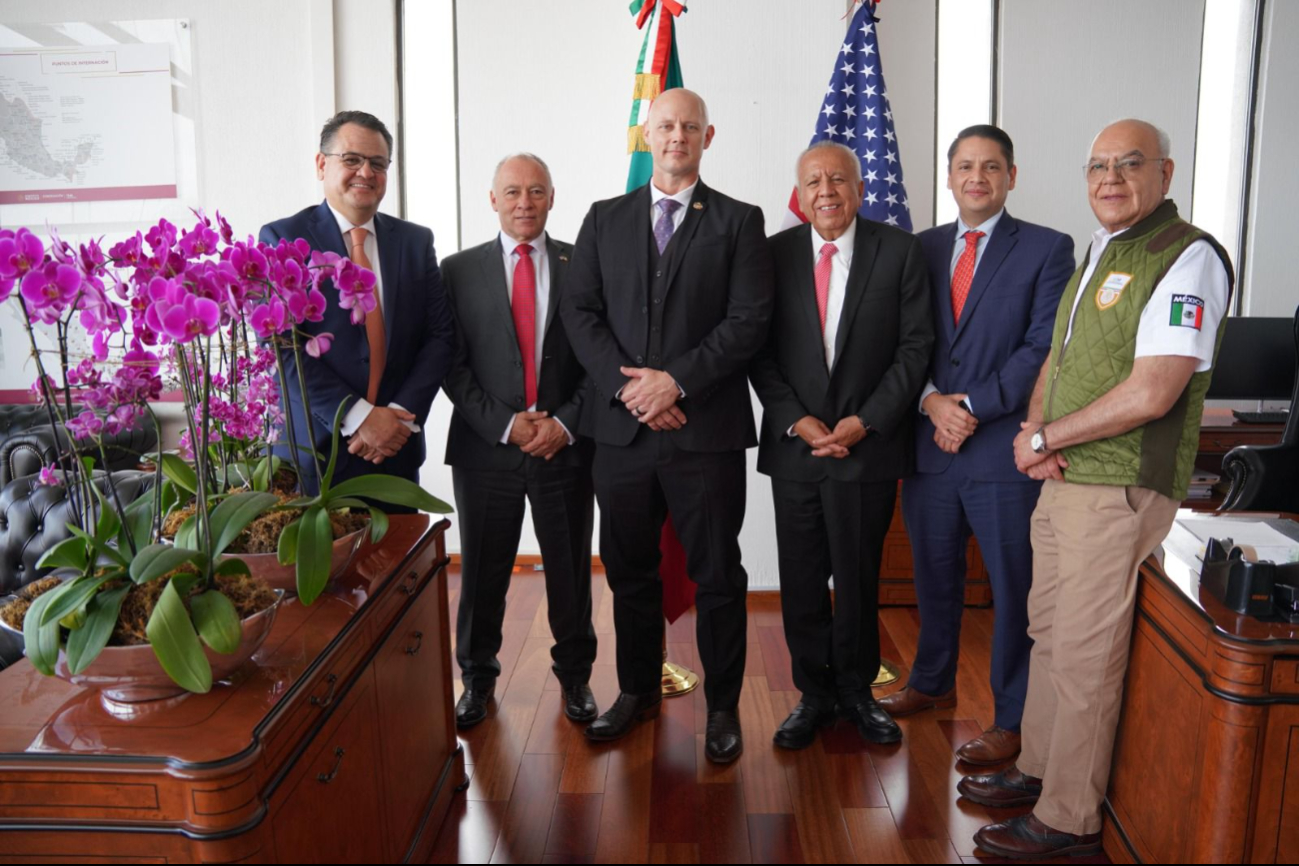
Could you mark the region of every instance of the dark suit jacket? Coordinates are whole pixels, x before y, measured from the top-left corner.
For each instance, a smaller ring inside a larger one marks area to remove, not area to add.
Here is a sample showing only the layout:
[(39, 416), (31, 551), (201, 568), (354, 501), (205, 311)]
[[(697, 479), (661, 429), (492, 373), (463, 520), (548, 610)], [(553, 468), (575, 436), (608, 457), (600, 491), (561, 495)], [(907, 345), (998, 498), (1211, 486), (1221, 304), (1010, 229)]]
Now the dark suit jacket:
[[(777, 299), (774, 324), (765, 347), (752, 365), (751, 379), (764, 407), (758, 471), (784, 480), (814, 482), (829, 478), (841, 481), (875, 481), (901, 478), (912, 471), (915, 401), (923, 385), (933, 339), (926, 268), (917, 238), (901, 230), (858, 217), (852, 262), (836, 341), (834, 368), (827, 369), (816, 302), (811, 226), (806, 224), (778, 233), (770, 241), (775, 266)], [(819, 418), (832, 430), (841, 418), (856, 415), (873, 430), (842, 459), (813, 457), (809, 446), (799, 438), (785, 435), (792, 425), (807, 414)]]
[[(507, 470), (521, 467), (526, 455), (515, 445), (501, 445), (500, 438), (514, 413), (526, 410), (522, 358), (511, 309), (499, 235), (494, 240), (446, 258), (443, 263), (444, 286), (457, 324), (457, 349), (454, 363), (442, 386), (455, 406), (445, 455), (447, 465), (480, 470)], [(558, 310), (563, 276), (573, 249), (570, 244), (546, 238), (550, 282), (536, 408), (559, 420), (576, 438), (579, 434), (585, 372), (570, 347)], [(575, 445), (562, 448), (551, 461), (561, 465), (577, 465), (590, 458), (589, 440), (579, 438)]]
[[(689, 420), (682, 429), (668, 433), (678, 447), (690, 451), (715, 452), (739, 450), (756, 444), (752, 410), (745, 376), (748, 362), (764, 341), (771, 313), (773, 295), (770, 256), (765, 242), (762, 210), (714, 191), (699, 181), (683, 220), (660, 263), (661, 277), (652, 271), (651, 197), (648, 184), (621, 197), (594, 203), (582, 225), (565, 282), (560, 312), (574, 350), (591, 377), (592, 389), (584, 413), (584, 427), (597, 442), (627, 446), (644, 426), (631, 415), (615, 395), (629, 380), (618, 371), (620, 366), (649, 367), (668, 371), (686, 394), (678, 404)], [(653, 332), (651, 306), (661, 305), (661, 332)]]
[[(382, 406), (395, 402), (414, 414), (422, 430), (426, 424), (432, 402), (451, 365), (454, 348), (454, 324), (444, 293), (430, 229), (381, 213), (375, 216), (375, 233), (379, 248), (387, 356), (376, 404)], [(370, 352), (364, 325), (352, 325), (349, 311), (339, 308), (331, 282), (322, 287), (329, 302), (322, 323), (305, 322), (302, 329), (310, 333), (333, 332), (333, 347), (318, 360), (302, 353), (303, 371), (313, 416), (316, 449), (327, 457), (336, 411), (344, 399), (364, 399), (368, 385)], [(313, 249), (349, 255), (332, 211), (325, 202), (262, 227), (259, 240), (276, 245), (281, 238), (307, 240)], [(346, 443), (342, 443), (335, 481), (370, 472), (396, 475), (416, 481), (425, 456), (424, 432), (414, 434), (400, 452), (377, 467), (346, 453)], [(289, 387), (286, 395), (299, 443), (308, 443), (306, 419), (291, 352), (285, 354)], [(277, 449), (287, 458), (286, 448)]]
[(1016, 219), (1006, 211), (995, 227), (976, 270), (958, 326), (954, 321), (951, 303), (951, 265), (956, 235), (955, 222), (929, 229), (919, 235), (929, 269), (936, 340), (928, 374), (941, 393), (967, 393), (980, 425), (955, 456), (942, 451), (933, 440), (934, 425), (926, 415), (920, 415), (916, 430), (918, 473), (940, 473), (959, 460), (965, 472), (983, 481), (1030, 481), (1015, 469), (1012, 444), (1025, 417), (1028, 401), (1050, 346), (1055, 314), (1063, 291), (1075, 267), (1072, 238), (1060, 232)]

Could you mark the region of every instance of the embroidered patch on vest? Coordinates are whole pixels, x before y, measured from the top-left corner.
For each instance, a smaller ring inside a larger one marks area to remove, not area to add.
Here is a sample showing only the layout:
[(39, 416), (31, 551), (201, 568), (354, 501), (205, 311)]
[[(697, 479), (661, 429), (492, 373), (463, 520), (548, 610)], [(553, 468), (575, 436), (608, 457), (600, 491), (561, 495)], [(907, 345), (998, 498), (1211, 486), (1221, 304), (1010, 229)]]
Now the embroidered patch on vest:
[(1170, 326), (1187, 327), (1197, 330), (1201, 330), (1204, 308), (1204, 301), (1200, 298), (1192, 295), (1178, 294), (1173, 296), (1171, 304), (1170, 321)]
[(1120, 299), (1124, 290), (1133, 278), (1132, 274), (1117, 272), (1111, 272), (1098, 290), (1095, 298), (1098, 309), (1105, 310), (1117, 303)]

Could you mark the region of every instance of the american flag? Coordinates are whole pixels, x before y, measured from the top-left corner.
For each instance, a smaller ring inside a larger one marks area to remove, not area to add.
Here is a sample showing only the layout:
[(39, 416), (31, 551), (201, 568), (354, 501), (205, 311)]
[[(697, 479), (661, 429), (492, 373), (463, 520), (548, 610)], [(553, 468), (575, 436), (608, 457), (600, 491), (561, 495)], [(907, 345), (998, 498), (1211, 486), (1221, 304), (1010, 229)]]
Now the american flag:
[[(810, 144), (827, 139), (846, 145), (855, 152), (861, 162), (865, 187), (863, 201), (859, 211), (861, 216), (911, 231), (912, 224), (900, 160), (896, 132), (884, 80), (878, 45), (875, 0), (865, 0), (854, 16), (838, 53)], [(788, 226), (807, 221), (799, 206), (796, 187), (790, 199)]]

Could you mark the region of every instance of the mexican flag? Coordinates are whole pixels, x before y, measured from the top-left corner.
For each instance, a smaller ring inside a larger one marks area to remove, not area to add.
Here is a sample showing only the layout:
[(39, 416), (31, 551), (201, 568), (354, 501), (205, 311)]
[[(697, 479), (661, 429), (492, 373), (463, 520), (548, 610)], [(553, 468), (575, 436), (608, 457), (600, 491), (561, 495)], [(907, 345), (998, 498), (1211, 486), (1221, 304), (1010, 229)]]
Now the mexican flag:
[[(675, 0), (635, 0), (630, 5), (630, 12), (636, 16), (637, 27), (646, 31), (636, 68), (632, 103), (628, 127), (628, 152), (631, 156), (626, 191), (631, 192), (649, 182), (653, 168), (652, 157), (642, 131), (651, 103), (664, 90), (684, 86), (675, 39), (675, 18), (686, 10), (684, 4)], [(695, 585), (687, 576), (685, 551), (675, 531), (669, 515), (663, 526), (660, 544), (661, 553), (660, 574), (663, 586), (663, 610), (668, 622), (674, 622), (694, 604)]]

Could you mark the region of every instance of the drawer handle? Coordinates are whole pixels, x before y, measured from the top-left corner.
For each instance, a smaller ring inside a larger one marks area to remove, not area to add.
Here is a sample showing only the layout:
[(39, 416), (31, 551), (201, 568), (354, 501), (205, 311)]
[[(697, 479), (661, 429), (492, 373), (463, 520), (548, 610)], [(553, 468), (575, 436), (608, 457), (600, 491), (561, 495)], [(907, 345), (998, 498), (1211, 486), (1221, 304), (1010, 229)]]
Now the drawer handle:
[(423, 632), (418, 630), (415, 634), (416, 641), (414, 645), (410, 646), (405, 649), (405, 654), (412, 656), (417, 655), (422, 646)]
[(331, 674), (325, 679), (329, 685), (329, 689), (327, 693), (323, 698), (316, 696), (311, 696), (310, 701), (311, 705), (324, 709), (332, 704), (337, 686), (338, 678), (336, 674)]
[(330, 773), (320, 773), (317, 777), (320, 782), (326, 784), (330, 784), (338, 774), (345, 751), (342, 747), (337, 747), (335, 751), (336, 762)]
[(408, 578), (408, 583), (402, 585), (401, 590), (409, 596), (414, 594), (419, 581), (419, 576), (418, 572), (411, 572)]

